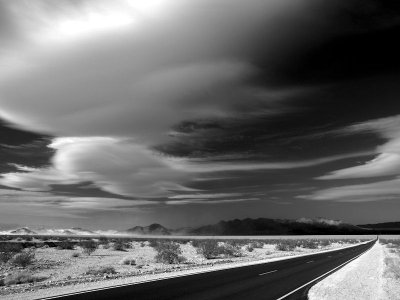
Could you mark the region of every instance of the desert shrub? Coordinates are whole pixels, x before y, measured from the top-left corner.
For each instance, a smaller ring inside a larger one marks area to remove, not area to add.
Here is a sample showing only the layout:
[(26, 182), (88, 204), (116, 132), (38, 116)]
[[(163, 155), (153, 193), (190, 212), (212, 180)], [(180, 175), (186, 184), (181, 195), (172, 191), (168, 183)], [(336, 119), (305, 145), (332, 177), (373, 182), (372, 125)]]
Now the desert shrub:
[(314, 240), (304, 240), (303, 242), (302, 240), (301, 246), (304, 248), (313, 249), (317, 249), (318, 247), (318, 242)]
[(326, 247), (330, 245), (331, 243), (331, 241), (327, 239), (323, 239), (320, 241), (320, 245), (323, 247)]
[(80, 247), (82, 247), (84, 253), (88, 255), (92, 254), (98, 247), (98, 244), (92, 240), (84, 240), (86, 241), (81, 241), (79, 244)]
[(293, 251), (297, 247), (297, 243), (296, 241), (288, 240), (280, 240), (276, 246), (275, 245), (276, 250), (283, 251)]
[(202, 241), (197, 240), (193, 241), (193, 246), (197, 248), (198, 253), (203, 255), (206, 259), (210, 259), (217, 258), (221, 253), (221, 249), (218, 243), (218, 241), (214, 240), (206, 240)]
[(31, 250), (29, 251), (27, 251), (20, 253), (17, 254), (10, 260), (11, 264), (22, 267), (24, 267), (24, 268), (32, 264), (33, 264), (35, 257), (35, 252)]
[(74, 252), (74, 254), (73, 252), (71, 256), (75, 258), (80, 256), (79, 252)]
[(249, 242), (248, 240), (244, 240), (235, 239), (227, 241), (227, 245), (228, 244), (234, 247), (241, 247), (248, 244)]
[(153, 239), (152, 239), (150, 240), (149, 241), (149, 245), (150, 247), (155, 248), (158, 246), (159, 242), (157, 240)]
[(107, 237), (101, 236), (99, 238), (99, 244), (104, 245), (108, 244), (109, 243), (109, 239)]
[(136, 265), (136, 261), (133, 257), (129, 256), (125, 257), (121, 260), (121, 262), (120, 263), (124, 265)]
[(204, 240), (202, 241), (198, 241), (194, 244), (197, 246), (197, 251), (198, 253), (203, 255), (206, 259), (212, 259), (217, 258), (222, 256), (225, 257), (237, 257), (242, 256), (242, 252), (240, 250), (239, 246), (236, 245), (234, 246), (230, 244), (220, 245), (218, 241), (214, 240)]
[(115, 268), (111, 266), (104, 266), (100, 267), (96, 267), (98, 268), (93, 267), (89, 268), (86, 272), (85, 274), (88, 275), (92, 275), (96, 276), (108, 274), (116, 274)]
[(157, 262), (169, 264), (178, 264), (183, 262), (187, 259), (181, 255), (183, 253), (182, 252), (178, 243), (172, 242), (167, 241), (169, 242), (163, 241), (165, 242), (159, 242), (156, 248), (154, 249), (157, 251), (156, 260)]
[(256, 248), (260, 248), (261, 250), (264, 246), (264, 242), (258, 241), (254, 241), (250, 243), (249, 246), (250, 246), (255, 249)]
[(229, 244), (225, 244), (227, 245), (219, 246), (221, 249), (222, 255), (226, 257), (239, 257), (243, 256), (242, 251), (241, 251), (239, 246), (234, 246)]
[(69, 241), (62, 241), (58, 244), (57, 249), (72, 250), (74, 250), (74, 245), (75, 247), (74, 243), (73, 243)]
[(176, 239), (175, 241), (176, 243), (184, 245), (189, 243), (191, 241), (187, 239)]
[(6, 243), (0, 243), (0, 262), (6, 263), (8, 261), (15, 255), (23, 250), (23, 248), (22, 246), (18, 244)]
[(145, 247), (146, 245), (146, 243), (145, 242), (141, 242), (140, 245), (140, 247)]
[(30, 273), (26, 271), (21, 272), (17, 273), (8, 276), (4, 278), (4, 285), (22, 284), (26, 283), (30, 283), (35, 282), (42, 281), (46, 279), (46, 277), (41, 277), (35, 276)]
[(254, 251), (254, 247), (251, 246), (253, 245), (248, 245), (246, 248), (247, 251), (249, 252), (253, 252)]
[(118, 240), (114, 242), (113, 245), (113, 249), (117, 251), (125, 251), (125, 244), (120, 240)]
[(192, 246), (196, 248), (200, 247), (200, 245), (206, 240), (204, 240), (195, 239), (191, 241)]

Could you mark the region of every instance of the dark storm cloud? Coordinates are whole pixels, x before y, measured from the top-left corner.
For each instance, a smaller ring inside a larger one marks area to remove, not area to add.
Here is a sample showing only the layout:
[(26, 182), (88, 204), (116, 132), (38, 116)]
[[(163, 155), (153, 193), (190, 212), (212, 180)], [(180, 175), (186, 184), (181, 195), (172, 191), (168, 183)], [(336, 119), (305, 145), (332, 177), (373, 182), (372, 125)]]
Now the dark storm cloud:
[(0, 143), (0, 172), (3, 173), (19, 171), (24, 167), (33, 168), (39, 168), (50, 164), (50, 160), (55, 151), (47, 147), (50, 137), (40, 135), (12, 128), (8, 126), (0, 120), (0, 134), (1, 138)]
[[(144, 198), (177, 206), (181, 204), (252, 202), (281, 202), (301, 206), (294, 201), (351, 198), (353, 189), (361, 184), (355, 180), (378, 174), (396, 176), (398, 168), (382, 168), (380, 163), (397, 158), (397, 123), (383, 121), (400, 114), (399, 66), (400, 5), (387, 1), (327, 1), (255, 0), (244, 1), (220, 0), (182, 1), (176, 0), (110, 1), (88, 0), (75, 2), (36, 0), (29, 2), (17, 0), (12, 2), (0, 1), (0, 36), (3, 49), (0, 55), (0, 115), (14, 127), (39, 133), (35, 135), (4, 127), (3, 132), (7, 139), (0, 142), (8, 146), (0, 148), (3, 159), (1, 184), (28, 191), (47, 191), (57, 197), (85, 197), (140, 201)], [(371, 186), (378, 192), (397, 183), (391, 177), (389, 182)], [(37, 144), (43, 133), (54, 136), (49, 142)], [(291, 185), (287, 190), (275, 188), (280, 184)], [(344, 184), (346, 193), (334, 195)]]

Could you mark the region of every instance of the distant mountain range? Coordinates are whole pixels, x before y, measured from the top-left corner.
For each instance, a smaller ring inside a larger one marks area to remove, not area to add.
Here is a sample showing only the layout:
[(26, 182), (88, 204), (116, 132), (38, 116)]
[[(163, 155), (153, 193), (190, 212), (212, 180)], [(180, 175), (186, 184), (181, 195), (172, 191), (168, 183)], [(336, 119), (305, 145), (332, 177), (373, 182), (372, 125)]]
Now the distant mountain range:
[(197, 228), (192, 231), (192, 234), (197, 235), (316, 235), (353, 234), (359, 234), (366, 231), (354, 225), (344, 223), (340, 221), (321, 219), (309, 219), (303, 218), (296, 220), (268, 219), (264, 218), (252, 219), (248, 219), (241, 220), (237, 219), (228, 221), (222, 221), (216, 224), (204, 226)]
[(12, 230), (6, 230), (0, 231), (0, 234), (23, 235), (80, 235), (78, 236), (87, 235), (109, 235), (118, 234), (119, 232), (114, 230), (110, 230), (106, 231), (99, 230), (93, 231), (76, 227), (68, 229), (31, 229), (27, 227), (23, 227)]
[(374, 224), (356, 225), (347, 224), (341, 221), (321, 218), (314, 219), (302, 218), (295, 220), (261, 218), (255, 219), (246, 218), (241, 220), (237, 219), (226, 221), (221, 221), (215, 224), (202, 226), (194, 228), (189, 227), (177, 229), (169, 229), (159, 224), (155, 223), (148, 226), (136, 226), (122, 232), (113, 230), (89, 230), (75, 227), (68, 229), (41, 229), (35, 230), (25, 227), (18, 228), (13, 230), (1, 231), (0, 234), (25, 235), (86, 235), (91, 236), (108, 235), (128, 235), (132, 236), (145, 235), (161, 236), (174, 235), (178, 235), (183, 236), (187, 235), (210, 236), (218, 235), (223, 236), (248, 235), (250, 236), (263, 235), (340, 235), (363, 234), (400, 234), (400, 222), (391, 222)]
[(171, 235), (172, 231), (159, 224), (155, 223), (148, 226), (136, 226), (127, 230), (128, 233), (136, 235)]
[(313, 219), (305, 218), (301, 218), (296, 220), (276, 219), (270, 219), (264, 218), (252, 219), (248, 218), (240, 220), (238, 219), (227, 221), (221, 221), (215, 224), (191, 228), (169, 229), (159, 224), (153, 224), (145, 227), (137, 226), (127, 230), (127, 232), (137, 235), (189, 235), (208, 236), (217, 235), (224, 236), (247, 235), (253, 236), (258, 235), (340, 235), (363, 234), (374, 234), (393, 233), (397, 230), (400, 234), (400, 222), (360, 225), (353, 225), (345, 223), (341, 221), (322, 218)]
[(376, 230), (388, 232), (386, 231), (399, 231), (400, 233), (400, 222), (386, 222), (384, 223), (371, 224), (357, 225), (357, 226), (361, 228), (367, 229), (371, 229)]

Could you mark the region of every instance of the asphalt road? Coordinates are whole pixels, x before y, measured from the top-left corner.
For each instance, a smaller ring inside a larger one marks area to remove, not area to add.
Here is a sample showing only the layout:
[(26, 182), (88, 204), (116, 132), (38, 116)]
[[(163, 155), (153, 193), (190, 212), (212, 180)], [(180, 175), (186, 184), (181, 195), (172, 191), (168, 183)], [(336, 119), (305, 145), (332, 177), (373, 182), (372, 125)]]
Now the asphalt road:
[(328, 275), (326, 273), (335, 269), (361, 254), (373, 246), (375, 240), (366, 244), (341, 250), (301, 257), (268, 263), (210, 272), (143, 283), (109, 288), (76, 294), (64, 295), (53, 299), (82, 300), (138, 300), (147, 299), (168, 300), (188, 299), (192, 300), (233, 299), (247, 300), (258, 299), (307, 299), (308, 289), (320, 279)]

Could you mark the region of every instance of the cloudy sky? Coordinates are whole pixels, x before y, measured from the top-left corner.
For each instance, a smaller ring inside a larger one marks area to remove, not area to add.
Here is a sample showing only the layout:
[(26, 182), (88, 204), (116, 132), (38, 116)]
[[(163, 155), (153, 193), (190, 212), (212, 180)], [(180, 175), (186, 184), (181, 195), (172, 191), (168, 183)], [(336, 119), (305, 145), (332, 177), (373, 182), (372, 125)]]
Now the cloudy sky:
[(38, 226), (125, 229), (135, 225), (157, 222), (170, 227), (191, 226), (235, 218), (256, 217), (280, 218), (321, 217), (343, 220), (354, 224), (398, 220), (400, 187), (400, 45), (400, 5), (392, 1), (362, 0), (158, 0), (0, 0), (0, 223)]

